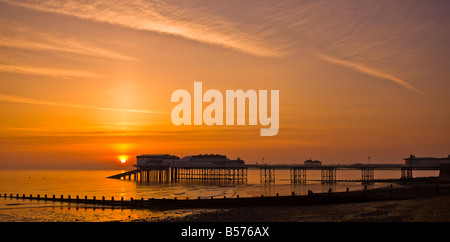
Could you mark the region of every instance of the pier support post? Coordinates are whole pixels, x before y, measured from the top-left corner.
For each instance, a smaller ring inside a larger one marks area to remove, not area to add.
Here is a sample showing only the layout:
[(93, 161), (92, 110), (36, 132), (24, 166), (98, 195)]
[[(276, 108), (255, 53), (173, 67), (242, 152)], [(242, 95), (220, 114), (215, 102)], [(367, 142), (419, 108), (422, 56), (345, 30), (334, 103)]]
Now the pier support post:
[(170, 178), (169, 167), (166, 167), (164, 171), (165, 173), (165, 182), (169, 182), (170, 180)]
[(297, 184), (298, 183), (302, 184), (306, 183), (306, 169), (302, 168), (298, 168), (292, 167), (294, 168), (290, 168), (290, 177), (291, 183)]
[(412, 180), (413, 176), (412, 175), (412, 168), (406, 167), (405, 168), (401, 168), (401, 180), (405, 181), (403, 182), (408, 182)]
[(273, 167), (265, 166), (260, 168), (260, 179), (261, 183), (270, 183), (275, 182), (275, 170)]
[(370, 184), (374, 183), (374, 169), (372, 168), (362, 168), (362, 183), (365, 184)]
[(335, 168), (323, 167), (322, 166), (321, 173), (321, 182), (324, 183), (335, 183), (336, 181), (336, 170)]

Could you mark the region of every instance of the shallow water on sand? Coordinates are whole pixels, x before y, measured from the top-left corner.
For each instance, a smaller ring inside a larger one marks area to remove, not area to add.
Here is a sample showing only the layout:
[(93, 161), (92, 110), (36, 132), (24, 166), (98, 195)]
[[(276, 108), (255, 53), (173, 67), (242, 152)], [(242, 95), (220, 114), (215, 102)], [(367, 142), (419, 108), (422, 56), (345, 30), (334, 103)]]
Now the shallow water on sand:
[[(261, 184), (259, 171), (248, 171), (248, 180), (245, 184), (229, 183), (144, 183), (126, 180), (108, 179), (106, 177), (120, 173), (122, 171), (110, 171), (98, 170), (92, 171), (76, 170), (0, 170), (0, 192), (2, 196), (0, 200), (0, 221), (129, 221), (147, 217), (162, 218), (188, 215), (202, 210), (191, 210), (190, 209), (163, 211), (144, 209), (114, 208), (90, 205), (47, 201), (34, 201), (11, 198), (4, 198), (4, 194), (22, 197), (23, 196), (36, 195), (52, 197), (69, 196), (75, 198), (78, 194), (80, 198), (95, 196), (99, 199), (103, 196), (108, 199), (114, 197), (117, 201), (122, 197), (126, 200), (132, 199), (165, 198), (208, 198), (239, 197), (274, 196), (278, 193), (280, 196), (293, 194), (304, 195), (310, 190), (314, 192), (327, 192), (330, 188), (334, 191), (345, 191), (348, 187), (351, 191), (363, 189), (361, 183), (355, 182), (341, 182), (331, 185), (325, 185), (315, 181), (310, 181), (305, 184), (290, 184), (289, 177), (289, 172), (277, 171), (275, 184)], [(376, 183), (371, 187), (378, 187), (391, 185), (384, 183)], [(356, 179), (360, 174), (354, 173)]]

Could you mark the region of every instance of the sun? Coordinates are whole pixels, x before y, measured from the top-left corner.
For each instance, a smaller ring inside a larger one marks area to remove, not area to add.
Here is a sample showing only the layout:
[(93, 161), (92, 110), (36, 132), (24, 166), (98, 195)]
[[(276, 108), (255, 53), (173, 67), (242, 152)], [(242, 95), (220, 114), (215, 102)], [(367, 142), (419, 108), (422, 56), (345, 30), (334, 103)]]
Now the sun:
[(128, 157), (126, 156), (120, 156), (119, 159), (119, 161), (123, 164), (127, 162)]

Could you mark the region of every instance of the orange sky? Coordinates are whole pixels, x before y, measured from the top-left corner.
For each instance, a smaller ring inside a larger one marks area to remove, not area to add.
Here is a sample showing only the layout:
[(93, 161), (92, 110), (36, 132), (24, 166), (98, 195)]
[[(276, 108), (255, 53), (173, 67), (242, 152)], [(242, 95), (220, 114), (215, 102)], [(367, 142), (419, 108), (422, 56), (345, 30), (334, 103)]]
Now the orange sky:
[[(180, 156), (207, 153), (225, 154), (232, 158), (239, 157), (247, 162), (298, 163), (310, 158), (319, 159), (326, 163), (345, 163), (366, 162), (369, 155), (372, 162), (397, 163), (410, 154), (441, 157), (450, 154), (450, 81), (450, 48), (450, 3), (446, 1), (349, 1), (343, 2), (317, 1), (224, 1), (94, 1), (0, 1), (0, 168), (81, 169), (128, 169), (139, 154), (166, 153)], [(171, 94), (178, 89), (188, 90), (192, 94), (195, 81), (203, 82), (203, 90), (280, 90), (280, 129), (275, 137), (260, 137), (260, 126), (174, 126), (169, 116), (175, 104), (170, 102)], [(128, 162), (121, 165), (120, 156), (128, 156)]]

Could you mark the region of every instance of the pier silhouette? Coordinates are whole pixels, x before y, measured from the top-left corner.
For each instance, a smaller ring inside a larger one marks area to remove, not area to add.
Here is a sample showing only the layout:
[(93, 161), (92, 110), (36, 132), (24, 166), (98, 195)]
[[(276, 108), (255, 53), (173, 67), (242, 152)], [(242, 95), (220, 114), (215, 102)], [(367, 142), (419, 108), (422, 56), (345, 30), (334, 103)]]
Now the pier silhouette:
[[(289, 164), (248, 164), (236, 166), (212, 165), (193, 165), (189, 164), (181, 165), (168, 164), (163, 166), (140, 166), (136, 169), (108, 177), (118, 179), (139, 181), (140, 182), (173, 182), (202, 180), (205, 181), (219, 181), (242, 182), (247, 181), (247, 170), (259, 170), (261, 183), (271, 183), (275, 182), (275, 170), (290, 170), (290, 182), (294, 184), (306, 183), (309, 171), (321, 171), (321, 177), (320, 181), (323, 183), (334, 183), (340, 181), (348, 181), (361, 182), (364, 184), (372, 183), (378, 181), (390, 181), (393, 179), (377, 179), (374, 174), (374, 170), (396, 170), (401, 172), (400, 180), (406, 182), (413, 181), (413, 171), (439, 171), (441, 167), (436, 165), (422, 166), (410, 166), (402, 164), (357, 164), (347, 165), (343, 164), (327, 165), (305, 165), (299, 164), (295, 165)], [(337, 177), (337, 170), (352, 170), (361, 172), (361, 179), (346, 179)]]

